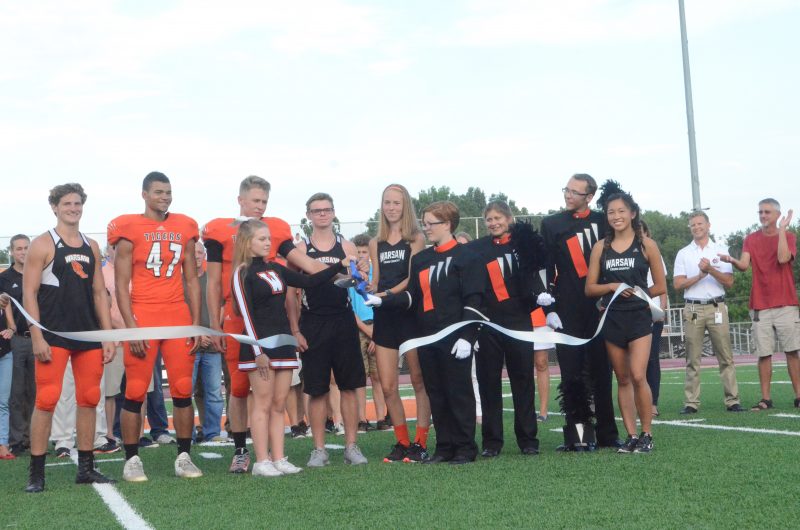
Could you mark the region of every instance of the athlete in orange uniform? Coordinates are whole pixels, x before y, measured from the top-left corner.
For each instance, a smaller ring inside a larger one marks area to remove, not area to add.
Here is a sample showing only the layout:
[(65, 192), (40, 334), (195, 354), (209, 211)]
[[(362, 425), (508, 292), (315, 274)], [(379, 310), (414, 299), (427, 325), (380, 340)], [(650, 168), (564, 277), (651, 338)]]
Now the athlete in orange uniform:
[[(128, 328), (165, 326), (198, 325), (200, 316), (200, 294), (193, 249), (199, 236), (197, 223), (186, 215), (167, 212), (172, 200), (171, 184), (164, 174), (152, 171), (143, 181), (142, 196), (145, 202), (145, 213), (119, 216), (108, 225), (108, 243), (116, 246), (115, 283), (119, 309)], [(124, 358), (127, 383), (121, 423), (126, 459), (123, 477), (126, 481), (147, 481), (138, 452), (138, 442), (141, 425), (140, 411), (153, 371), (156, 356), (160, 349), (166, 367), (174, 409), (173, 416), (178, 446), (178, 456), (175, 462), (176, 476), (190, 478), (202, 476), (202, 472), (193, 464), (189, 456), (194, 417), (191, 398), (194, 360), (191, 356), (199, 345), (199, 339), (178, 339), (125, 342)], [(189, 307), (184, 300), (184, 281), (187, 289)]]
[[(234, 312), (231, 291), (231, 282), (233, 251), (238, 226), (234, 218), (218, 218), (208, 222), (203, 229), (203, 241), (207, 250), (207, 301), (210, 327), (229, 333), (243, 334), (244, 323), (241, 317)], [(239, 216), (260, 219), (268, 225), (270, 231), (271, 249), (266, 261), (280, 260), (284, 258), (307, 273), (312, 273), (325, 269), (324, 265), (295, 249), (289, 224), (279, 218), (263, 217), (268, 203), (270, 184), (262, 178), (250, 175), (242, 181), (239, 188), (238, 202), (240, 207)], [(224, 352), (231, 380), (230, 398), (227, 411), (236, 450), (229, 471), (233, 473), (247, 473), (250, 461), (245, 442), (247, 425), (247, 399), (250, 389), (248, 375), (238, 369), (240, 347), (238, 342), (220, 337), (212, 337), (216, 347)], [(287, 296), (287, 311), (297, 312), (296, 299)]]

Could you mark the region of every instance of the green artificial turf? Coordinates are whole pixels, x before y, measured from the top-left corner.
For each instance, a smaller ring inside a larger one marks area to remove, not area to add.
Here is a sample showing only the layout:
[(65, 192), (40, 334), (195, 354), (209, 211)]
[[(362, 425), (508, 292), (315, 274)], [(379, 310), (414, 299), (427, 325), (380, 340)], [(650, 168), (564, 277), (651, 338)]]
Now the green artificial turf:
[[(607, 449), (591, 454), (563, 454), (554, 452), (561, 439), (561, 420), (556, 414), (540, 426), (541, 456), (521, 456), (513, 439), (513, 413), (505, 412), (506, 445), (500, 457), (463, 466), (390, 464), (380, 462), (394, 441), (391, 432), (373, 432), (359, 436), (359, 444), (371, 463), (357, 468), (343, 465), (341, 449), (330, 450), (332, 465), (323, 469), (306, 469), (298, 475), (274, 479), (227, 474), (232, 447), (193, 447), (193, 458), (206, 475), (196, 480), (179, 480), (173, 475), (174, 445), (141, 451), (149, 482), (137, 484), (119, 483), (117, 489), (151, 526), (161, 529), (328, 527), (382, 528), (511, 528), (787, 528), (796, 526), (800, 513), (796, 502), (800, 436), (692, 428), (683, 425), (655, 424), (653, 454), (619, 455)], [(114, 528), (118, 523), (91, 487), (73, 485), (74, 465), (47, 467), (47, 491), (40, 495), (24, 494), (28, 457), (0, 463), (0, 528)], [(704, 420), (700, 424), (800, 432), (800, 410), (792, 408), (793, 396), (784, 365), (775, 367), (773, 394), (776, 410), (754, 413), (726, 413), (716, 368), (703, 369), (701, 413), (688, 417), (677, 414), (682, 405), (683, 371), (663, 371), (659, 421)], [(759, 399), (755, 367), (738, 367), (742, 405), (748, 408)], [(312, 446), (311, 439), (286, 440), (289, 460), (303, 467)], [(113, 477), (121, 477), (122, 461), (100, 463), (100, 469)], [(222, 454), (220, 459), (204, 459), (201, 452)], [(343, 438), (329, 435), (328, 443), (342, 445)], [(122, 458), (120, 452), (97, 460)], [(792, 414), (789, 418), (773, 417), (775, 413)]]

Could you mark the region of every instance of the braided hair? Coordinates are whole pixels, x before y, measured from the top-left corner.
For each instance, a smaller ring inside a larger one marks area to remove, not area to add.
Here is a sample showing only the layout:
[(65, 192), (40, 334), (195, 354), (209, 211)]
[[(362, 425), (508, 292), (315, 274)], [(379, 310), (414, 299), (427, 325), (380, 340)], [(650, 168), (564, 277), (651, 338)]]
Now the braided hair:
[(629, 193), (625, 192), (617, 181), (609, 179), (600, 187), (601, 194), (597, 201), (602, 210), (605, 215), (606, 233), (604, 240), (604, 252), (610, 247), (615, 236), (615, 232), (608, 220), (608, 205), (615, 200), (622, 200), (631, 212), (632, 216), (631, 223), (635, 240), (644, 252), (642, 223), (641, 216), (641, 209)]

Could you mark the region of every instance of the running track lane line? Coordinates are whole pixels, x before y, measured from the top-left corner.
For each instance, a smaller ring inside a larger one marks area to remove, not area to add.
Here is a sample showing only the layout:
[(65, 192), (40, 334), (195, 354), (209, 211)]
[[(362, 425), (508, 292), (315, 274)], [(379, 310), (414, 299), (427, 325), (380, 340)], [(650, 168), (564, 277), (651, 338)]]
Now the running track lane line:
[[(154, 530), (130, 504), (126, 500), (118, 490), (111, 484), (92, 484), (92, 486), (112, 513), (121, 526), (127, 530)], [(77, 452), (71, 452), (71, 459), (76, 466), (78, 465)]]

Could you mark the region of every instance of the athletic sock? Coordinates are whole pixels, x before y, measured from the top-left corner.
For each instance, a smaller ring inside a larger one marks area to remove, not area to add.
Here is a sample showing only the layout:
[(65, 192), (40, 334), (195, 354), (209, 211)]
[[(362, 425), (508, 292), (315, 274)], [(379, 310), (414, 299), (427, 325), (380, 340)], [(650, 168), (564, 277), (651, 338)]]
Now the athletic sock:
[(133, 444), (123, 444), (126, 457), (126, 461), (133, 457), (138, 455), (138, 451), (139, 447), (137, 442)]
[(41, 472), (42, 474), (44, 471), (46, 457), (46, 454), (39, 455), (35, 455), (31, 454), (31, 464), (33, 469)]
[(235, 448), (237, 451), (242, 450), (242, 452), (246, 451), (246, 432), (232, 432), (232, 436), (234, 441)]
[(427, 449), (427, 441), (428, 437), (429, 427), (422, 427), (417, 425), (416, 429), (415, 438), (415, 443), (417, 443), (423, 447)]
[(191, 448), (191, 438), (177, 438), (177, 446), (178, 454), (184, 453), (189, 453)]
[(78, 450), (78, 458), (79, 462), (85, 462), (83, 461), (93, 462), (94, 458), (94, 454), (93, 451), (89, 450), (89, 451)]
[(405, 447), (410, 447), (410, 442), (407, 424), (403, 424), (401, 425), (396, 425), (393, 427), (395, 436), (398, 442)]

